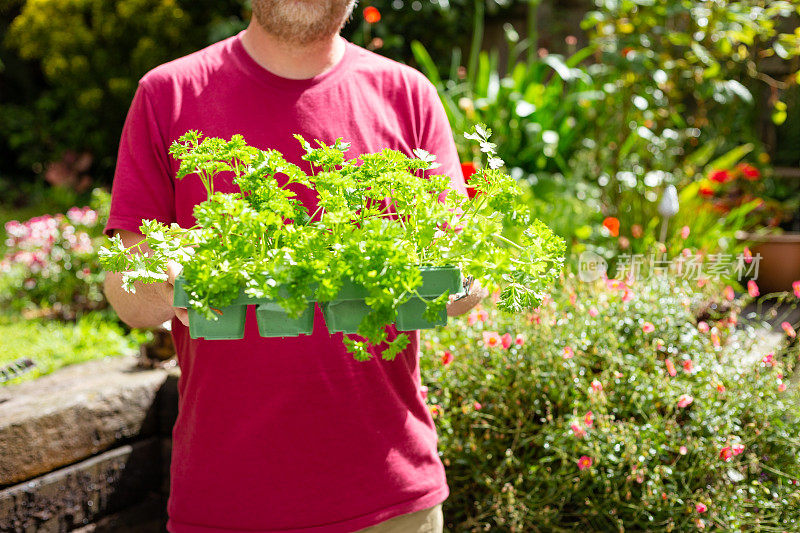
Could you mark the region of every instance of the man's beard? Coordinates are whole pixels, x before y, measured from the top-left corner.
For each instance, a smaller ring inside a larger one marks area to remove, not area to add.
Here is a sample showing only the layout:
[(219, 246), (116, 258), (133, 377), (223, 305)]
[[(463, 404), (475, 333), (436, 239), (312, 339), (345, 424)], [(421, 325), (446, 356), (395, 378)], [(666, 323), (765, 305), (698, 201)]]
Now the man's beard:
[(252, 12), (258, 23), (271, 35), (288, 44), (305, 45), (337, 34), (351, 14), (357, 0), (252, 0)]

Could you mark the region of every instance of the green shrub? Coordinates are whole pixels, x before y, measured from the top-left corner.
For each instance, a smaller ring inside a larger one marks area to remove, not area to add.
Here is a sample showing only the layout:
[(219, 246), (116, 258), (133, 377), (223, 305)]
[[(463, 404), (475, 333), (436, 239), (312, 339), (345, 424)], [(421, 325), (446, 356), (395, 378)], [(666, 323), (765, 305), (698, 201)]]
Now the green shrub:
[(124, 0), (113, 2), (98, 0), (0, 0), (0, 10), (16, 14), (4, 34), (2, 55), (8, 58), (9, 68), (2, 76), (9, 85), (9, 93), (0, 106), (0, 142), (8, 146), (17, 159), (18, 168), (43, 171), (46, 163), (60, 160), (66, 151), (89, 155), (94, 163), (92, 175), (109, 180), (112, 174), (120, 132), (138, 80), (148, 69), (210, 44), (212, 38), (220, 39), (241, 28), (227, 19), (243, 12), (243, 2), (239, 0)]
[[(796, 391), (784, 385), (796, 362), (796, 350), (749, 356), (758, 336), (748, 327), (736, 327), (738, 307), (722, 312), (730, 303), (709, 305), (706, 297), (683, 284), (659, 278), (629, 286), (615, 281), (581, 284), (569, 279), (561, 293), (528, 316), (505, 317), (490, 308), (474, 312), (462, 322), (426, 336), (421, 365), (452, 492), (445, 507), (446, 523), (456, 531), (597, 531), (782, 530), (800, 529), (800, 425)], [(720, 309), (720, 314), (698, 324), (692, 310)]]

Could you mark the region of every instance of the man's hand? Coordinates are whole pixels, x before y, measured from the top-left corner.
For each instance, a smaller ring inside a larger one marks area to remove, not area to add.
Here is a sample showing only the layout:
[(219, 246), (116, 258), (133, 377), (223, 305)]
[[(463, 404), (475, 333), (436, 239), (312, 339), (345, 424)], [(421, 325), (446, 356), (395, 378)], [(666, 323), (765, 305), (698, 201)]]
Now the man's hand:
[[(170, 262), (167, 266), (167, 282), (149, 283), (134, 282), (136, 293), (128, 293), (122, 287), (122, 273), (107, 272), (104, 284), (104, 292), (109, 302), (123, 322), (134, 328), (154, 328), (176, 316), (183, 324), (188, 325), (188, 313), (186, 308), (173, 307), (174, 280), (182, 270), (181, 264)], [(130, 247), (144, 240), (144, 235), (124, 230), (116, 230), (125, 246)], [(149, 247), (143, 244), (141, 248), (141, 252), (150, 252)]]
[(488, 290), (482, 287), (478, 281), (474, 280), (472, 283), (466, 296), (456, 300), (451, 300), (447, 305), (447, 316), (454, 317), (465, 314), (475, 307), (484, 298), (488, 296)]

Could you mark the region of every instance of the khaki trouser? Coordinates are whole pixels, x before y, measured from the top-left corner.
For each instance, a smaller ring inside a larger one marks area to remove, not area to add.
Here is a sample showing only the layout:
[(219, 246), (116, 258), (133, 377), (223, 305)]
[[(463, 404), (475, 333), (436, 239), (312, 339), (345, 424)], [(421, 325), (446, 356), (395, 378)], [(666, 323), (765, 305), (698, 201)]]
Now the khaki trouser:
[(431, 508), (394, 517), (390, 519), (370, 527), (358, 531), (355, 533), (443, 533), (443, 520), (442, 505), (439, 504)]

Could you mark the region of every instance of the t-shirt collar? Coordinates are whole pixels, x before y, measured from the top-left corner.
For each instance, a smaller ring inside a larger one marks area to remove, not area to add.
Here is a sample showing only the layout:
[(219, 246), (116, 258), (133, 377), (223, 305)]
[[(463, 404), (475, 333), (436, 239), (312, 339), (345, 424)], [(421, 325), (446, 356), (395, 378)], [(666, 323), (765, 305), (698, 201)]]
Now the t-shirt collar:
[(245, 29), (232, 38), (231, 50), (238, 66), (248, 74), (260, 81), (274, 87), (290, 91), (302, 91), (334, 80), (342, 75), (347, 69), (356, 51), (353, 44), (345, 40), (345, 50), (342, 58), (331, 68), (323, 73), (313, 77), (304, 79), (291, 79), (280, 76), (261, 66), (246, 50), (241, 39)]

